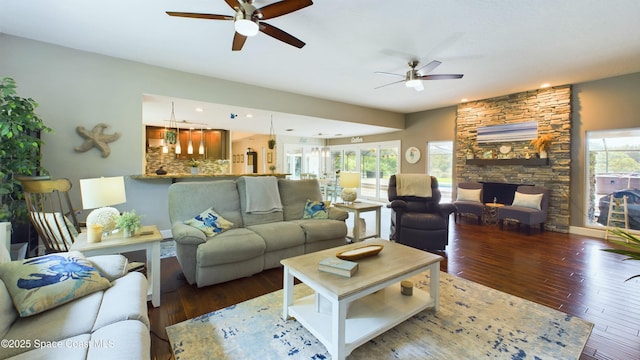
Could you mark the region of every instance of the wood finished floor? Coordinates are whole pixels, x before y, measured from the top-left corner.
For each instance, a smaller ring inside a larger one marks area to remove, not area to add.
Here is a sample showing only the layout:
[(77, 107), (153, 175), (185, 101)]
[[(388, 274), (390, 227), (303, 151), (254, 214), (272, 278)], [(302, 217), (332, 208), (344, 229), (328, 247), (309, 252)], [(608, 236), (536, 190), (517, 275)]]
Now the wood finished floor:
[[(629, 277), (640, 273), (640, 262), (622, 261), (623, 256), (600, 251), (613, 246), (603, 240), (575, 235), (535, 231), (530, 237), (510, 227), (501, 232), (497, 226), (478, 226), (472, 219), (464, 219), (457, 224), (451, 224), (450, 243), (440, 270), (484, 285), (579, 317), (595, 324), (594, 328), (580, 359), (640, 359), (640, 280), (623, 281)], [(162, 283), (161, 308), (152, 308), (149, 304), (149, 315), (153, 334), (151, 354), (153, 359), (171, 359), (172, 355), (165, 330), (167, 326), (271, 292), (282, 288), (282, 269), (272, 269), (253, 276), (199, 289), (185, 281), (175, 258), (162, 259)]]

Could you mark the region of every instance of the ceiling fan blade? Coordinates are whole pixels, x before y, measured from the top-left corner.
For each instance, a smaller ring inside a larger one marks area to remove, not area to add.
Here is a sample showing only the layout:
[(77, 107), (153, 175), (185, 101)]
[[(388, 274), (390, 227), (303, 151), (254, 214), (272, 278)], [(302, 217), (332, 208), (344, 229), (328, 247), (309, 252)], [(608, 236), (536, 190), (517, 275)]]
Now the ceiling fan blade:
[(436, 60), (434, 60), (430, 62), (417, 70), (426, 74), (432, 71), (441, 64), (441, 62)]
[(377, 71), (373, 73), (378, 74), (387, 75), (398, 76), (404, 78), (406, 77), (406, 75), (400, 74), (391, 73), (387, 72), (379, 72)]
[(463, 77), (463, 74), (436, 74), (432, 75), (426, 75), (418, 76), (419, 79), (424, 80), (440, 80), (455, 79), (459, 79)]
[(312, 0), (284, 0), (268, 5), (256, 10), (258, 12), (262, 14), (261, 20), (266, 20), (281, 16), (301, 9), (309, 6), (313, 4)]
[(232, 49), (232, 51), (240, 51), (242, 48), (247, 38), (247, 37), (236, 32), (235, 32), (233, 40)]
[(391, 85), (403, 82), (406, 80), (400, 80), (395, 82), (394, 82), (379, 86), (374, 88), (375, 89), (377, 89)]
[(300, 40), (284, 31), (276, 27), (260, 21), (259, 26), (259, 30), (264, 33), (276, 39), (284, 42), (295, 47), (300, 48), (304, 47), (306, 44)]
[(238, 1), (239, 0), (225, 0), (225, 1), (231, 8), (235, 10), (241, 7)]
[(175, 12), (167, 11), (166, 13), (171, 16), (191, 18), (211, 19), (216, 20), (234, 20), (233, 16), (213, 14), (194, 13), (184, 12)]

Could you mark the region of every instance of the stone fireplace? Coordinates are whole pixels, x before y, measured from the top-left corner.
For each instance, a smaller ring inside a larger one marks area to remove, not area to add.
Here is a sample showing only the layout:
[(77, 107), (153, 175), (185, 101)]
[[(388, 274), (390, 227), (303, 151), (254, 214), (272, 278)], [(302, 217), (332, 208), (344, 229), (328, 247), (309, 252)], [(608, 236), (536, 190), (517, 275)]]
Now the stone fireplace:
[(480, 181), (483, 185), (483, 200), (482, 198), (483, 203), (486, 203), (495, 202), (503, 204), (512, 204), (517, 188), (522, 185), (527, 185), (531, 186), (534, 184), (528, 184), (516, 183), (518, 184), (495, 182), (488, 182)]
[[(571, 85), (551, 88), (531, 91), (461, 104), (457, 108), (456, 127), (457, 134), (455, 170), (457, 183), (466, 181), (485, 182), (483, 202), (493, 202), (493, 196), (500, 203), (511, 204), (517, 185), (533, 185), (545, 187), (550, 189), (549, 213), (545, 228), (552, 231), (569, 232), (570, 172), (571, 156), (570, 151), (571, 109)], [(548, 160), (538, 159), (535, 151), (528, 141), (477, 143), (477, 127), (483, 126), (511, 124), (536, 121), (538, 125), (538, 134), (553, 134), (553, 139), (548, 154)], [(476, 159), (467, 160), (467, 148), (470, 142), (474, 146)], [(510, 148), (509, 152), (501, 154), (500, 149)], [(527, 155), (533, 159), (526, 159)]]

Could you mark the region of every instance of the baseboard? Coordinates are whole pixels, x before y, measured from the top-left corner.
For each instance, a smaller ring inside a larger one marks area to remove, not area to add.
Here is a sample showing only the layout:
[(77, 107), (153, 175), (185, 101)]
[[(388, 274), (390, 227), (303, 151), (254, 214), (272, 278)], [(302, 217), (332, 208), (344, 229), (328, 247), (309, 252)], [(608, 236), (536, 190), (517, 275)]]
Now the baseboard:
[(599, 229), (582, 227), (570, 226), (569, 229), (569, 233), (579, 235), (586, 236), (590, 236), (596, 238), (604, 239), (605, 237), (605, 230), (603, 229)]
[[(596, 238), (605, 239), (605, 235), (606, 229), (602, 228), (602, 229), (591, 228), (581, 227), (570, 226), (569, 233), (578, 235), (589, 236)], [(636, 235), (640, 235), (640, 231), (636, 230), (629, 230), (630, 233)]]
[(163, 239), (168, 239), (172, 238), (172, 231), (169, 229), (165, 230), (160, 230), (160, 232), (163, 237)]

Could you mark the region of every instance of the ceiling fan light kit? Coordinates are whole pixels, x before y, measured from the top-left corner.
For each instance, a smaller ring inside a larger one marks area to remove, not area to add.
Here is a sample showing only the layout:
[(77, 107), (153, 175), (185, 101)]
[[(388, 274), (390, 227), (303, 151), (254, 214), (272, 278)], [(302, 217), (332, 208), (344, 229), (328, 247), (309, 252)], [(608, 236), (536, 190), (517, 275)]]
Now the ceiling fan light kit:
[(425, 90), (421, 80), (436, 80), (455, 79), (459, 79), (463, 77), (463, 74), (445, 74), (423, 75), (432, 71), (442, 63), (440, 61), (434, 60), (422, 67), (417, 69), (416, 68), (419, 62), (416, 60), (412, 60), (407, 63), (411, 69), (406, 72), (406, 75), (384, 72), (376, 72), (376, 74), (390, 75), (404, 78), (404, 79), (376, 87), (375, 90), (389, 85), (404, 82), (406, 87), (415, 89), (417, 91)]
[(284, 0), (256, 9), (253, 5), (253, 0), (224, 0), (235, 12), (235, 16), (213, 14), (209, 14), (167, 11), (166, 13), (171, 16), (215, 20), (233, 20), (235, 32), (232, 44), (232, 51), (240, 51), (244, 45), (246, 38), (254, 36), (261, 32), (287, 44), (299, 48), (305, 47), (305, 43), (286, 32), (272, 25), (261, 21), (270, 19), (284, 15), (304, 8), (313, 4), (312, 0)]

